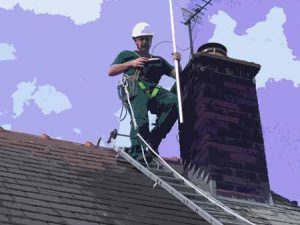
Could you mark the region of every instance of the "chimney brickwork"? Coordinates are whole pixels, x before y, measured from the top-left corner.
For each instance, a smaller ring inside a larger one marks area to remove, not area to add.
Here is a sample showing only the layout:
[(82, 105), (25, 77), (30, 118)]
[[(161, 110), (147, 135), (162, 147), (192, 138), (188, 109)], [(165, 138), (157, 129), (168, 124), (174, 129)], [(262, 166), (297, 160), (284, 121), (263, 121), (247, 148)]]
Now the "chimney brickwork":
[(201, 52), (195, 54), (184, 70), (181, 79), (184, 122), (180, 127), (180, 145), (185, 174), (193, 182), (215, 195), (251, 199), (262, 202), (270, 202), (270, 193), (262, 131), (261, 127), (258, 103), (254, 78), (260, 68), (258, 64), (232, 59), (226, 56), (214, 55)]

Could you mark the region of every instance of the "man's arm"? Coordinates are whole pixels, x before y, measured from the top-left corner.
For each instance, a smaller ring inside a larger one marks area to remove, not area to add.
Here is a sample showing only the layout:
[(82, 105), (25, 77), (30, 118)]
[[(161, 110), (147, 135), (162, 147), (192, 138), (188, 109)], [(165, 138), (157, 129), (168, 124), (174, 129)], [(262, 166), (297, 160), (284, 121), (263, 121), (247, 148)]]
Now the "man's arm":
[(122, 63), (123, 64), (115, 64), (111, 66), (108, 72), (109, 76), (115, 76), (120, 74), (131, 68), (140, 68), (144, 67), (144, 65), (148, 60), (147, 58), (143, 57), (142, 57), (137, 58), (137, 59)]

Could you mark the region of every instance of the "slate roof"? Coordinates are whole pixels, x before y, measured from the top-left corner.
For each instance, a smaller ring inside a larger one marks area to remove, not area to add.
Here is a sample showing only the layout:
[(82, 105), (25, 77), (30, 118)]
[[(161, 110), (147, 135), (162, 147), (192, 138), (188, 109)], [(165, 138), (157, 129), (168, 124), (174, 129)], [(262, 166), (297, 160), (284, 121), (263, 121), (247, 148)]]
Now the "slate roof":
[(135, 169), (130, 164), (117, 162), (115, 159), (116, 151), (103, 148), (87, 147), (80, 144), (57, 140), (53, 140), (36, 136), (0, 130), (0, 224), (41, 225), (54, 225), (58, 224), (73, 225), (94, 225), (98, 224), (125, 225), (139, 225), (143, 224), (156, 225), (172, 224), (176, 225), (207, 224), (197, 215), (172, 196), (160, 188), (152, 188), (153, 182)]
[[(0, 224), (29, 225), (94, 225), (98, 224), (125, 225), (140, 225), (144, 224), (155, 225), (207, 225), (208, 223), (160, 187), (152, 188), (153, 182), (129, 164), (117, 162), (115, 158), (116, 154), (114, 150), (105, 148), (87, 147), (81, 144), (47, 138), (47, 136), (36, 136), (20, 133), (0, 130)], [(277, 225), (300, 224), (300, 208), (280, 196), (273, 194), (274, 206), (246, 201), (240, 201), (232, 199), (220, 199), (230, 207), (257, 224), (272, 224)], [(211, 214), (222, 215), (218, 209), (206, 208)]]
[(300, 225), (300, 208), (296, 205), (288, 200), (277, 194), (272, 191), (272, 196), (274, 203), (273, 205), (264, 204), (251, 201), (224, 198), (218, 199), (241, 215), (248, 219), (252, 222), (256, 224), (267, 225)]

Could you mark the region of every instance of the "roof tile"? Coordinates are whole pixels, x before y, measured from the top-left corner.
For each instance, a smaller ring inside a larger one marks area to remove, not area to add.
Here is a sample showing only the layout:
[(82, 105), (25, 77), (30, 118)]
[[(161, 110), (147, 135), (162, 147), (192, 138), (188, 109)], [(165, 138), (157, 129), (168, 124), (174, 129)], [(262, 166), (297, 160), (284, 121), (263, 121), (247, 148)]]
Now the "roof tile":
[(0, 201), (6, 200), (9, 201), (13, 201), (13, 199), (10, 195), (6, 194), (1, 194), (0, 192)]
[(0, 220), (1, 224), (3, 222), (9, 222), (8, 217), (0, 214)]
[(96, 223), (83, 221), (83, 220), (68, 219), (65, 219), (65, 222), (69, 225), (99, 225)]
[(34, 220), (28, 219), (26, 218), (12, 217), (10, 219), (12, 223), (26, 225), (49, 225), (46, 222)]
[(63, 223), (63, 219), (60, 217), (56, 216), (52, 216), (44, 214), (38, 213), (28, 212), (24, 212), (25, 216), (31, 219), (36, 220), (47, 222), (62, 223)]

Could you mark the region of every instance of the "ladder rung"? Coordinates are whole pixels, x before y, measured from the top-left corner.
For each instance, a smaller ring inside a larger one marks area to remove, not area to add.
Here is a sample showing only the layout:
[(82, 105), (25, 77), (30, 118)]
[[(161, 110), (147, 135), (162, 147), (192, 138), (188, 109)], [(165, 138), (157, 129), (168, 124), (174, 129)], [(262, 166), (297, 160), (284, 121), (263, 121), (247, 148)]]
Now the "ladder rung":
[(182, 194), (189, 198), (193, 198), (193, 201), (197, 201), (201, 202), (198, 200), (203, 200), (204, 202), (208, 202), (208, 200), (204, 197), (199, 194), (192, 192), (181, 192), (181, 194)]
[(168, 182), (170, 184), (174, 183), (179, 184), (183, 184), (184, 182), (183, 180), (176, 178), (172, 176), (166, 176), (160, 175), (159, 177), (164, 180)]
[(193, 202), (202, 208), (208, 211), (210, 211), (217, 212), (222, 214), (224, 211), (213, 204), (207, 201), (201, 201), (193, 200)]
[(224, 224), (229, 225), (248, 225), (248, 224), (240, 220), (235, 217), (228, 214), (224, 214), (220, 215), (216, 214), (218, 216), (218, 220)]
[[(224, 222), (224, 224), (229, 225), (228, 222), (231, 221), (232, 225), (234, 224), (238, 225), (242, 225), (243, 223), (234, 216), (227, 213), (206, 200), (207, 201), (199, 201), (190, 199), (193, 201), (193, 202), (206, 211), (206, 212), (211, 213), (217, 217), (221, 222)], [(234, 222), (235, 220), (236, 222), (236, 223)]]
[(177, 191), (182, 192), (187, 192), (191, 193), (193, 192), (195, 193), (193, 188), (190, 187), (183, 184), (169, 183), (172, 187), (174, 187)]
[(147, 169), (149, 170), (155, 174), (158, 175), (166, 176), (173, 177), (173, 173), (169, 171), (159, 169), (149, 168)]

